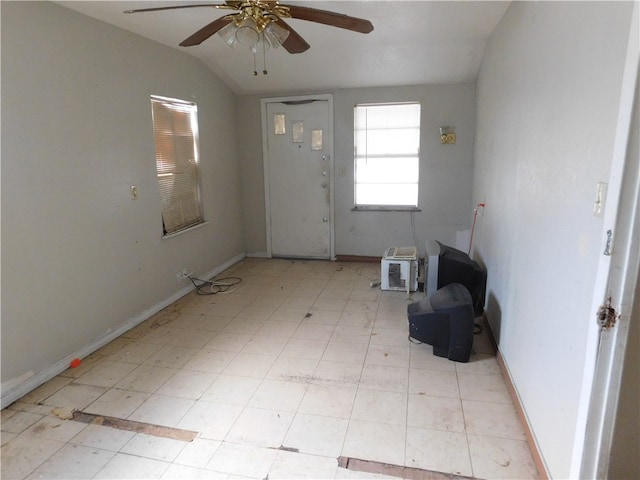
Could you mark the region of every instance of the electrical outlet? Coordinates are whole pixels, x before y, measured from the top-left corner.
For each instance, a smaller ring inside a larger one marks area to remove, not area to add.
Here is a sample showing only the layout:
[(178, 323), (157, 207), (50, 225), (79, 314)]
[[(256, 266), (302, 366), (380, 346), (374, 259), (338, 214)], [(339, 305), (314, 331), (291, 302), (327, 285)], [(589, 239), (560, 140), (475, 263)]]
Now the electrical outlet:
[(187, 268), (183, 268), (182, 271), (177, 272), (176, 274), (176, 278), (178, 283), (188, 278), (188, 275)]

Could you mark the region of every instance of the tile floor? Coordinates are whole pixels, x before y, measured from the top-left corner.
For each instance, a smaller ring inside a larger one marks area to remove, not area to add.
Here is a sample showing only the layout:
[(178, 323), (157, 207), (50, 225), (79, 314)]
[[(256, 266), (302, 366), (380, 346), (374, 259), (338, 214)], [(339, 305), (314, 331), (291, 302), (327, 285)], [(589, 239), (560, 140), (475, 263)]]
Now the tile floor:
[[(308, 478), (386, 478), (337, 467), (337, 457), (344, 456), (471, 477), (490, 479), (538, 478), (531, 454), (486, 333), (475, 337), (473, 359), (464, 365), (433, 356), (431, 346), (408, 342), (406, 305), (423, 295), (383, 291), (369, 286), (380, 277), (378, 264), (254, 259), (245, 259), (221, 275), (242, 277), (243, 281), (234, 292), (206, 296), (191, 293), (83, 360), (82, 366), (62, 373), (2, 412), (2, 479), (75, 478), (90, 479), (163, 478), (251, 479)], [(57, 407), (195, 431), (198, 436), (190, 442), (58, 418), (51, 411)]]

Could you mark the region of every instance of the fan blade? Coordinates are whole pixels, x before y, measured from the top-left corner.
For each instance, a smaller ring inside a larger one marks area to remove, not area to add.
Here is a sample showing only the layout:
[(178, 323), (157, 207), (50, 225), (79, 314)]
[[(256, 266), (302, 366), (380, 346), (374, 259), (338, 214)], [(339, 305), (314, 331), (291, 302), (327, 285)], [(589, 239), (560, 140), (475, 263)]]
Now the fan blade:
[(294, 5), (290, 5), (280, 4), (280, 5), (289, 9), (289, 13), (292, 18), (314, 22), (367, 34), (371, 32), (374, 28), (371, 22), (367, 20), (338, 13), (329, 11)]
[(144, 12), (148, 12), (170, 10), (183, 9), (196, 8), (207, 7), (219, 9), (235, 9), (237, 8), (231, 4), (240, 3), (238, 2), (228, 2), (228, 4), (204, 4), (182, 5), (173, 6), (157, 7), (146, 8), (140, 9), (127, 10), (122, 13), (128, 14)]
[(280, 17), (276, 22), (279, 26), (289, 31), (289, 34), (287, 38), (282, 44), (282, 45), (289, 53), (294, 54), (301, 53), (309, 49), (310, 45), (292, 28)]
[(228, 15), (219, 18), (205, 26), (180, 43), (179, 45), (184, 47), (198, 45), (216, 33), (228, 24), (233, 21), (233, 15)]

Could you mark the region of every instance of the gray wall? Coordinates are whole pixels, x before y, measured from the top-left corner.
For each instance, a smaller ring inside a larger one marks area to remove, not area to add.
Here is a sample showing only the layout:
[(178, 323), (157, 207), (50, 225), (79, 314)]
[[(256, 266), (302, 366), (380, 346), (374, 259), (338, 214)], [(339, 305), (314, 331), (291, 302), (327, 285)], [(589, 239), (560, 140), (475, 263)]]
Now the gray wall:
[[(381, 256), (389, 245), (414, 245), (410, 214), (406, 212), (374, 212), (352, 211), (354, 205), (353, 180), (353, 106), (359, 103), (418, 101), (422, 104), (419, 212), (415, 213), (416, 236), (422, 253), (426, 238), (434, 238), (453, 245), (456, 240), (456, 231), (469, 229), (472, 217), (471, 192), (473, 169), (472, 162), (475, 125), (475, 89), (473, 84), (347, 89), (324, 93), (334, 93), (334, 114), (335, 238), (337, 255)], [(240, 146), (244, 195), (243, 205), (247, 251), (250, 255), (264, 255), (267, 247), (264, 204), (264, 184), (260, 113), (260, 96), (242, 96), (238, 102), (238, 123), (243, 139)], [(445, 125), (456, 126), (457, 143), (453, 145), (440, 145), (439, 127)]]
[(592, 215), (597, 181), (608, 182), (632, 3), (617, 2), (514, 2), (490, 39), (477, 82), (477, 125), (474, 182), (474, 201), (487, 200), (484, 215), (478, 226), (475, 254), (488, 268), (487, 314), (493, 330), (497, 333), (499, 346), (548, 469), (553, 478), (567, 478), (577, 473), (571, 470), (574, 444), (581, 445), (577, 414), (580, 406), (588, 327), (593, 321), (591, 306), (603, 230), (603, 220)]
[[(2, 387), (3, 393), (64, 359), (179, 292), (188, 282), (178, 283), (175, 274), (185, 268), (198, 274), (209, 272), (244, 254), (236, 128), (236, 96), (197, 59), (48, 2), (2, 2)], [(152, 94), (197, 101), (200, 132), (202, 195), (206, 226), (163, 240), (159, 191), (156, 179), (150, 100)], [(131, 185), (137, 185), (139, 198), (132, 202), (129, 191)]]

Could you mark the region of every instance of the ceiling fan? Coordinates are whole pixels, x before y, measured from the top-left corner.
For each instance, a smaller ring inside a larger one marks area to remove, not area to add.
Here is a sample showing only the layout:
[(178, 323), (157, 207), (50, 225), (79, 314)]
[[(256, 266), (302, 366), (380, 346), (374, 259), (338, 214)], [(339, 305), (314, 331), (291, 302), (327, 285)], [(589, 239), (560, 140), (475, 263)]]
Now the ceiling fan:
[(330, 11), (295, 5), (283, 4), (273, 0), (228, 0), (221, 4), (198, 4), (145, 8), (125, 11), (124, 13), (133, 13), (207, 7), (217, 9), (238, 11), (221, 17), (206, 25), (179, 44), (184, 47), (198, 45), (218, 32), (231, 47), (237, 43), (250, 47), (254, 54), (261, 49), (265, 50), (270, 47), (276, 48), (281, 44), (290, 54), (297, 54), (305, 51), (311, 47), (284, 19), (299, 19), (367, 34), (374, 29), (370, 21)]

